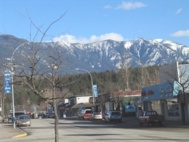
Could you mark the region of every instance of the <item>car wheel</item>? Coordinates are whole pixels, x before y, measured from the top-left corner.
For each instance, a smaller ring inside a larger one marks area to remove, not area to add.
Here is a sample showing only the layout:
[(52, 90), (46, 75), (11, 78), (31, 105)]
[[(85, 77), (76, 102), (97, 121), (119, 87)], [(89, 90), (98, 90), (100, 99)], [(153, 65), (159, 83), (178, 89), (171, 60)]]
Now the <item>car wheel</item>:
[(142, 126), (142, 124), (139, 120), (139, 126)]
[(146, 122), (147, 126), (149, 126), (151, 124), (148, 122)]
[(160, 124), (158, 125), (163, 126), (163, 123), (161, 122), (158, 123)]
[(102, 120), (105, 122), (103, 123), (107, 123), (106, 119)]

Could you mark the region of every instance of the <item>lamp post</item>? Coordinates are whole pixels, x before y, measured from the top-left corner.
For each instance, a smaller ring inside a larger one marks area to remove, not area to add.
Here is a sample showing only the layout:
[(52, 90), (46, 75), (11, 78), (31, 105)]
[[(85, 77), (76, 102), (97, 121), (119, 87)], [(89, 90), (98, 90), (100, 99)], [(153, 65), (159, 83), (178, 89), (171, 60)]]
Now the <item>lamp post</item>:
[(91, 74), (88, 70), (79, 68), (74, 69), (78, 71), (79, 70), (87, 72), (90, 76), (91, 80), (92, 93), (93, 101), (93, 105), (95, 105), (94, 98), (93, 84), (93, 79)]
[(25, 43), (23, 43), (16, 47), (12, 54), (11, 59), (11, 65), (12, 79), (12, 105), (13, 119), (13, 127), (16, 128), (15, 121), (15, 112), (14, 99), (14, 85), (13, 81), (14, 73), (13, 74), (14, 70), (13, 63), (13, 58), (15, 53), (19, 48), (25, 44), (30, 44), (27, 42)]

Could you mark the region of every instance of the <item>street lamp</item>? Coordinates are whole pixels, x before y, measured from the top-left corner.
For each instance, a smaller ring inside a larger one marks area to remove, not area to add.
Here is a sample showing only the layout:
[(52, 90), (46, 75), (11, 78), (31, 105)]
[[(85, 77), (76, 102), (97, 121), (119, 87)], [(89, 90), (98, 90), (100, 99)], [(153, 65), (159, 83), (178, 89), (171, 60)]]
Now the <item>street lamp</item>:
[(13, 75), (14, 70), (13, 63), (13, 58), (15, 53), (19, 48), (25, 44), (29, 44), (30, 43), (26, 42), (24, 43), (23, 43), (16, 47), (12, 54), (11, 59), (11, 64), (12, 78), (12, 105), (13, 119), (13, 127), (15, 128), (16, 127), (15, 122), (15, 112), (14, 99), (14, 86), (13, 79), (14, 73)]
[(87, 72), (90, 76), (91, 80), (92, 93), (93, 99), (93, 105), (95, 105), (94, 98), (93, 84), (93, 79), (91, 74), (88, 70), (79, 68), (74, 69), (78, 71), (79, 70)]

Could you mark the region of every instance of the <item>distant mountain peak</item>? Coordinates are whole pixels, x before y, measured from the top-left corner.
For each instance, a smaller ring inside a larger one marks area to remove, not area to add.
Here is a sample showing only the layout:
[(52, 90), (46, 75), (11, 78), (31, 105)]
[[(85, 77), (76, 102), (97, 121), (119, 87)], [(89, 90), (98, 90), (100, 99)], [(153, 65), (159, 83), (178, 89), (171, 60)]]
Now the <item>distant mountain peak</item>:
[[(185, 45), (175, 43), (168, 40), (158, 39), (153, 40), (145, 38), (140, 38), (133, 40), (121, 41), (107, 40), (96, 42), (86, 44), (76, 43), (69, 43), (64, 41), (48, 43), (44, 42), (43, 44), (48, 44), (48, 46), (52, 47), (56, 46), (63, 50), (67, 51), (66, 55), (69, 57), (66, 63), (69, 68), (69, 73), (77, 68), (83, 68), (89, 71), (99, 71), (114, 70), (118, 70), (126, 66), (130, 66), (135, 67), (143, 65), (148, 66), (168, 64), (177, 61), (189, 61), (189, 47), (183, 46)], [(15, 47), (16, 47), (27, 40), (17, 38), (13, 36), (9, 35), (0, 35), (0, 46), (2, 51), (0, 53), (0, 58), (3, 60), (10, 57), (13, 51)], [(7, 48), (11, 45), (13, 48)], [(4, 44), (5, 43), (9, 43), (9, 45)], [(45, 58), (42, 60), (45, 62)]]

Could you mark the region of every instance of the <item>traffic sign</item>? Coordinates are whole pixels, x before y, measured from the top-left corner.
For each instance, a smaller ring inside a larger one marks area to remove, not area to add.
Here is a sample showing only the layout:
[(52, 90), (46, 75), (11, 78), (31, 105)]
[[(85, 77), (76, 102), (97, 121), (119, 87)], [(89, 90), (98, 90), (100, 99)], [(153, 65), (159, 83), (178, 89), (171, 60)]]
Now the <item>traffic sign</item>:
[(5, 71), (4, 74), (4, 93), (7, 94), (11, 94), (12, 92), (12, 88), (11, 83), (12, 85), (11, 72), (9, 71)]

